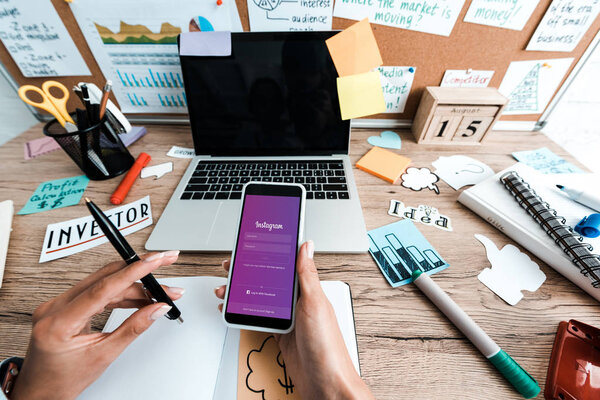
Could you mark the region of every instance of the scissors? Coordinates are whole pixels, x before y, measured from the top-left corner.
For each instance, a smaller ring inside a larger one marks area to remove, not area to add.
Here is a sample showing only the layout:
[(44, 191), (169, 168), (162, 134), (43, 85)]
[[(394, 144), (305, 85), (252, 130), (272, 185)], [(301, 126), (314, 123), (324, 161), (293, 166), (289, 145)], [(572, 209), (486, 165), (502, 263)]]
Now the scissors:
[[(47, 80), (42, 85), (42, 89), (32, 85), (24, 85), (19, 88), (18, 93), (19, 97), (26, 103), (30, 105), (44, 110), (52, 114), (63, 127), (69, 132), (76, 132), (78, 129), (73, 120), (67, 111), (66, 104), (69, 98), (69, 91), (64, 85), (59, 82), (51, 80)], [(41, 96), (42, 100), (41, 102), (33, 101), (28, 95), (29, 92), (34, 92)], [(62, 93), (62, 97), (58, 98), (53, 96), (50, 91), (51, 88), (58, 88)]]

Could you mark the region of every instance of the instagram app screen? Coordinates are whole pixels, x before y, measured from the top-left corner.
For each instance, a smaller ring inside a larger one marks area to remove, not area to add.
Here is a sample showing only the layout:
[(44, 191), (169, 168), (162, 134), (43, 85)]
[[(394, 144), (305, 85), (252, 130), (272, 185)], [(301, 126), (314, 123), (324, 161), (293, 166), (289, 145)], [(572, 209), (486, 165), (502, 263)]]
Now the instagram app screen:
[(294, 284), (295, 261), (297, 249), (300, 197), (247, 195), (241, 220), (237, 247), (234, 259), (227, 312), (238, 314), (285, 319), (291, 319)]

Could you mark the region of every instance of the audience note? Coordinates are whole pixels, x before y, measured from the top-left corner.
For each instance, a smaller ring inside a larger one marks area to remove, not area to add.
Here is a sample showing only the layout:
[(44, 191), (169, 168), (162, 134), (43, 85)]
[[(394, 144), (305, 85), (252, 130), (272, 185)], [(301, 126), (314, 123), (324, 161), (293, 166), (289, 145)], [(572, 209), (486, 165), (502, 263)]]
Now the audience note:
[(523, 163), (545, 174), (576, 173), (583, 173), (583, 171), (577, 167), (560, 157), (545, 147), (534, 150), (515, 152), (512, 153), (513, 157), (518, 161)]
[(84, 175), (80, 176), (65, 178), (45, 182), (40, 184), (23, 208), (17, 214), (22, 215), (27, 214), (31, 214), (78, 204), (90, 180)]
[(467, 22), (515, 30), (522, 30), (538, 4), (540, 0), (512, 0), (508, 1), (488, 0), (473, 0), (463, 21)]
[(545, 109), (550, 100), (563, 79), (573, 61), (573, 58), (563, 58), (559, 59), (533, 60), (511, 62), (500, 86), (499, 90), (504, 96), (508, 97), (509, 101), (503, 112), (504, 115), (541, 114)]
[(337, 17), (358, 20), (368, 17), (372, 23), (445, 36), (449, 36), (464, 5), (464, 0), (416, 0), (411, 2), (394, 0), (366, 0), (362, 1), (350, 0), (336, 0), (333, 16)]
[[(108, 240), (99, 228), (93, 217), (89, 215), (83, 217), (49, 225), (47, 227), (39, 263), (57, 259), (86, 250), (107, 242)], [(104, 211), (113, 224), (125, 236), (149, 226), (153, 223), (150, 201), (150, 196), (141, 199), (131, 203)]]
[(431, 275), (450, 266), (440, 256), (432, 246), (408, 218), (391, 224), (386, 225), (368, 232), (369, 251), (389, 284), (393, 287), (397, 287), (412, 282), (411, 275), (413, 271), (420, 270)]
[(298, 0), (294, 1), (270, 0), (247, 0), (248, 13), (251, 31), (324, 31), (332, 29), (332, 24), (333, 0)]
[(416, 69), (415, 67), (389, 66), (378, 67), (381, 77), (382, 86), (386, 107), (385, 113), (403, 113), (412, 85)]
[(359, 22), (354, 24), (343, 31), (326, 40), (326, 44), (334, 63), (340, 77), (368, 72), (379, 66), (383, 63), (379, 49), (368, 19), (364, 19)]
[(0, 38), (21, 72), (26, 77), (69, 76), (87, 76), (91, 74), (86, 64), (56, 11), (50, 0), (0, 0)]
[(488, 70), (446, 70), (440, 86), (443, 87), (487, 87), (489, 84), (494, 74), (494, 71)]
[(596, 0), (554, 0), (549, 7), (528, 44), (526, 50), (535, 51), (558, 51), (569, 52), (573, 51), (596, 18), (600, 10), (600, 1)]
[(374, 71), (361, 74), (346, 76), (337, 78), (337, 86), (341, 112), (342, 119), (346, 120), (385, 112), (386, 107), (381, 85), (380, 74), (378, 71)]

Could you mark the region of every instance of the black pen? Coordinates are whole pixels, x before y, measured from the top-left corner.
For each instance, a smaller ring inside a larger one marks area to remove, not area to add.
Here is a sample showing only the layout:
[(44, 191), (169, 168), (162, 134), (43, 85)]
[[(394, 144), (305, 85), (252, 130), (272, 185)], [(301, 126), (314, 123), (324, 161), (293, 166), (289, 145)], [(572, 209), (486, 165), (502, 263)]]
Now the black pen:
[[(87, 207), (100, 228), (113, 246), (128, 265), (141, 260), (118, 230), (101, 210), (91, 201), (86, 197), (85, 199)], [(157, 302), (163, 302), (172, 307), (166, 315), (167, 318), (183, 323), (180, 310), (175, 305), (151, 273), (140, 279), (145, 288)]]

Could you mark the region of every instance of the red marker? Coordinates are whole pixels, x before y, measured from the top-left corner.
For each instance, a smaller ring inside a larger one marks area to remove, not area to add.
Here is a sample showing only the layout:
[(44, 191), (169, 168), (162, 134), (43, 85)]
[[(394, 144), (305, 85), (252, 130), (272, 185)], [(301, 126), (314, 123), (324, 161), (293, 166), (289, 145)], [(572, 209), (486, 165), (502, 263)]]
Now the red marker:
[(140, 171), (150, 162), (151, 158), (147, 153), (142, 152), (138, 157), (113, 194), (110, 199), (111, 203), (115, 205), (121, 204), (127, 195), (136, 179), (140, 175)]
[(216, 4), (219, 6), (223, 4), (223, 1), (221, 0), (217, 0)]

